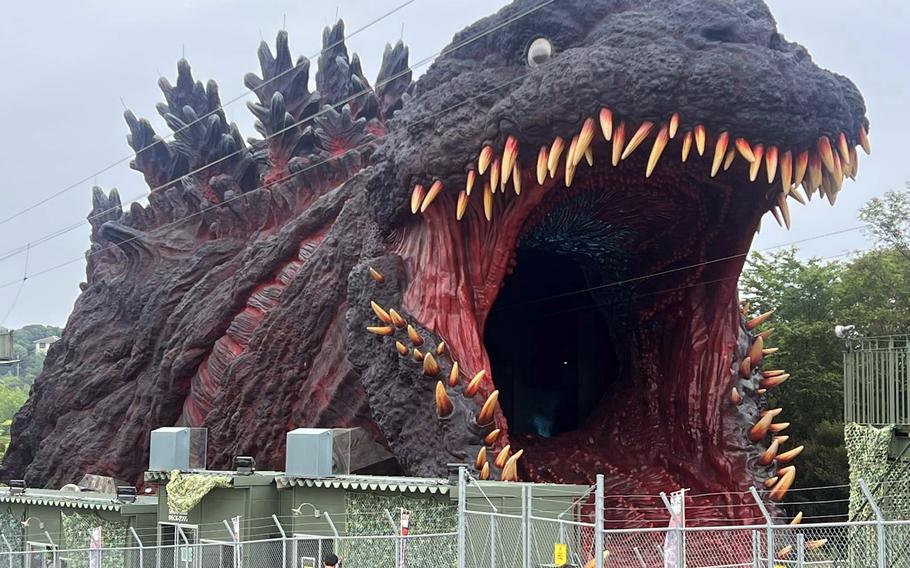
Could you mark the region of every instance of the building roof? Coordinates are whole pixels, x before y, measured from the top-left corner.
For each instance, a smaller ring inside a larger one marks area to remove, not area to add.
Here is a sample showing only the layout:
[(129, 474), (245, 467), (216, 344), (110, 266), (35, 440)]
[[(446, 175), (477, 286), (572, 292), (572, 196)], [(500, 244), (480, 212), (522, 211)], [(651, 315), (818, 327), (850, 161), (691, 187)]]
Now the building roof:
[(297, 487), (308, 487), (365, 490), (374, 490), (410, 493), (448, 494), (450, 488), (448, 480), (435, 478), (352, 475), (342, 475), (320, 478), (314, 478), (282, 475), (276, 478), (278, 488)]
[(113, 511), (124, 509), (144, 508), (149, 507), (153, 509), (157, 507), (157, 496), (137, 496), (135, 503), (126, 503), (119, 501), (113, 495), (90, 492), (80, 492), (27, 488), (24, 494), (10, 494), (8, 488), (0, 490), (0, 503), (17, 503), (21, 504), (49, 506), (64, 508)]
[(56, 336), (50, 336), (48, 337), (43, 338), (36, 340), (35, 340), (31, 343), (47, 343), (51, 344), (56, 342), (60, 340), (60, 337)]

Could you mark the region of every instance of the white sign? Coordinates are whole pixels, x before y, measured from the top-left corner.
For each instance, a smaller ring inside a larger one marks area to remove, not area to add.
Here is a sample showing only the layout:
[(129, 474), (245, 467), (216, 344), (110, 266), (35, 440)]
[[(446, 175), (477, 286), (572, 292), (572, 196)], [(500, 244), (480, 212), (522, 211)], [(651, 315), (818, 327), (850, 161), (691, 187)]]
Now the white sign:
[(168, 512), (168, 521), (185, 523), (188, 522), (188, 514), (184, 513), (180, 513)]

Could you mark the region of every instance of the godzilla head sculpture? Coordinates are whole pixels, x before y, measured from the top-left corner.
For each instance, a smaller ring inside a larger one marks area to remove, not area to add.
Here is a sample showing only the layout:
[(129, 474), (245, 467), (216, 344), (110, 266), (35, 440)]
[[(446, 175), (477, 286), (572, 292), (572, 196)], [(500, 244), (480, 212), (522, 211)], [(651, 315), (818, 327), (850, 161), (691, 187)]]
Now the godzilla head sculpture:
[[(250, 105), (263, 138), (246, 143), (221, 112), (216, 85), (194, 82), (187, 62), (180, 62), (176, 87), (161, 81), (166, 101), (158, 110), (176, 133), (172, 142), (162, 141), (146, 122), (126, 113), (135, 165), (152, 187), (148, 205), (122, 210), (117, 193), (95, 192), (87, 280), (61, 341), (55, 345), (26, 405), (17, 417), (3, 473), (57, 486), (87, 471), (138, 480), (146, 462), (150, 429), (186, 424), (209, 428), (209, 467), (226, 467), (233, 455), (253, 455), (263, 467), (282, 468), (285, 432), (299, 426), (361, 427), (393, 455), (397, 472), (440, 476), (449, 462), (472, 463), (479, 477), (586, 483), (602, 471), (611, 494), (649, 494), (682, 485), (708, 494), (762, 487), (772, 501), (782, 499), (796, 475), (778, 409), (766, 409), (766, 392), (788, 376), (762, 367), (769, 332), (755, 329), (767, 316), (749, 320), (740, 313), (735, 282), (761, 218), (767, 212), (789, 225), (789, 202), (817, 192), (833, 203), (844, 181), (857, 173), (856, 145), (868, 146), (863, 100), (851, 81), (816, 67), (805, 50), (781, 37), (766, 6), (758, 0), (566, 0), (548, 3), (519, 0), (460, 33), (421, 79), (412, 83), (405, 46), (387, 47), (377, 83), (371, 88), (356, 56), (348, 57), (341, 24), (327, 30), (312, 92), (307, 59), (292, 63), (285, 33), (279, 33), (276, 53), (260, 47), (261, 75), (245, 78), (260, 102)], [(736, 507), (705, 513), (737, 517)], [(620, 517), (648, 516), (630, 506)]]

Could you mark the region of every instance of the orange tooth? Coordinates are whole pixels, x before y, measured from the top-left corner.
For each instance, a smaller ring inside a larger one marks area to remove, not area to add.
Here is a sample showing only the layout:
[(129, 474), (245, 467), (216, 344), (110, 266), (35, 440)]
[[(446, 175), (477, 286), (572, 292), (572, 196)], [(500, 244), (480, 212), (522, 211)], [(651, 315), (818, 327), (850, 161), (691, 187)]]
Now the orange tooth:
[(786, 196), (790, 192), (792, 185), (792, 172), (793, 174), (792, 165), (793, 167), (792, 158), (792, 153), (788, 150), (782, 154), (780, 158), (781, 178), (783, 192)]
[(769, 146), (765, 153), (765, 161), (768, 184), (773, 183), (777, 172), (779, 152), (776, 146)]
[(749, 177), (750, 181), (754, 182), (757, 178), (758, 172), (759, 172), (764, 154), (764, 148), (762, 144), (758, 144), (752, 149), (755, 161), (750, 164), (749, 171)]
[(792, 526), (800, 525), (803, 517), (803, 514), (804, 513), (800, 512), (790, 521), (789, 525)]
[(510, 454), (510, 445), (504, 446), (497, 455), (494, 461), (494, 465), (498, 468), (502, 469), (509, 458)]
[(770, 478), (763, 482), (764, 487), (768, 489), (772, 488), (778, 481), (780, 479), (776, 476)]
[(448, 382), (449, 386), (454, 388), (458, 384), (459, 380), (459, 366), (458, 362), (454, 362), (451, 368), (449, 375)]
[(573, 158), (576, 152), (578, 143), (578, 137), (577, 135), (573, 137), (566, 156), (566, 160), (564, 174), (565, 185), (567, 188), (571, 186), (577, 166), (574, 165)]
[(703, 125), (697, 125), (694, 130), (694, 134), (696, 146), (697, 151), (700, 156), (704, 155), (706, 139), (706, 133), (705, 129)]
[(779, 407), (777, 408), (771, 409), (767, 409), (760, 412), (760, 416), (765, 417), (763, 416), (770, 415), (773, 417), (775, 417), (781, 414), (783, 410), (783, 408)]
[(731, 399), (734, 405), (738, 406), (742, 401), (742, 396), (737, 388), (733, 386), (731, 393)]
[(773, 348), (767, 348), (763, 349), (763, 354), (764, 356), (768, 356), (774, 354), (778, 352), (780, 348), (775, 347)]
[(748, 354), (752, 364), (757, 365), (761, 362), (763, 355), (762, 351), (764, 347), (764, 340), (760, 337), (756, 337), (751, 346)]
[(612, 162), (613, 166), (617, 166), (619, 163), (625, 141), (626, 126), (624, 121), (621, 121), (614, 131), (614, 137), (612, 151)]
[(369, 267), (368, 271), (371, 278), (376, 282), (381, 284), (385, 282), (384, 276), (378, 271), (371, 267)]
[(735, 138), (735, 147), (743, 157), (745, 159), (750, 163), (753, 163), (757, 160), (748, 141), (743, 138)]
[(493, 430), (485, 436), (484, 441), (485, 445), (492, 445), (498, 438), (501, 432), (499, 428)]
[(795, 480), (796, 468), (791, 466), (783, 469), (779, 473), (779, 481), (774, 486), (769, 495), (769, 498), (773, 501), (779, 502), (783, 499)]
[(838, 150), (842, 159), (845, 165), (849, 165), (849, 147), (846, 139), (846, 135), (841, 131), (838, 138)]
[(414, 345), (418, 347), (422, 345), (424, 341), (423, 339), (412, 325), (407, 325), (407, 333), (410, 340)]
[(761, 454), (757, 461), (758, 465), (767, 466), (773, 463), (774, 459), (777, 455), (779, 445), (776, 441), (772, 441), (767, 450)]
[(770, 329), (761, 332), (761, 333), (757, 334), (757, 336), (761, 336), (763, 339), (767, 340), (773, 333), (774, 332), (774, 328), (770, 328)]
[(490, 476), (490, 468), (488, 463), (484, 463), (480, 473), (480, 480), (488, 480)]
[(518, 481), (517, 466), (517, 462), (523, 454), (523, 450), (519, 450), (507, 460), (505, 465), (502, 469), (500, 477), (504, 481)]
[(827, 170), (832, 173), (834, 172), (834, 158), (832, 149), (829, 138), (826, 136), (822, 136), (818, 139), (817, 146), (818, 153), (822, 162)]
[(759, 395), (763, 395), (767, 393), (767, 389), (763, 389), (761, 388), (754, 391)]
[(762, 371), (762, 378), (769, 378), (781, 375), (786, 373), (786, 371), (782, 369), (776, 369), (774, 370)]
[(424, 187), (422, 184), (416, 184), (412, 190), (411, 201), (411, 208), (412, 214), (416, 214), (420, 209), (420, 208), (425, 196)]
[(795, 186), (792, 186), (790, 191), (788, 195), (790, 197), (802, 205), (807, 205), (804, 197), (801, 193), (799, 187)]
[(795, 171), (793, 181), (793, 185), (800, 185), (803, 181), (807, 170), (809, 159), (808, 151), (803, 150), (797, 157), (795, 163)]
[(453, 404), (442, 382), (443, 381), (438, 381), (435, 390), (435, 400), (437, 416), (441, 418), (446, 418), (452, 414), (454, 410)]
[(439, 374), (440, 369), (432, 353), (428, 352), (425, 356), (423, 360), (423, 371), (425, 375), (430, 377), (434, 377)]
[(776, 551), (776, 557), (781, 560), (785, 559), (791, 554), (793, 549), (793, 545), (788, 545)]
[(491, 162), (493, 157), (493, 148), (488, 145), (483, 147), (478, 158), (478, 172), (481, 176), (485, 173)]
[(460, 221), (463, 217), (467, 207), (468, 203), (468, 195), (466, 191), (463, 190), (459, 192), (459, 194), (457, 203), (456, 216), (457, 221)]
[(595, 132), (595, 121), (591, 118), (587, 118), (583, 124), (582, 128), (578, 136), (578, 139), (572, 161), (573, 166), (577, 166), (583, 157), (585, 152), (589, 147), (593, 139)]
[(777, 196), (777, 202), (782, 214), (785, 226), (789, 230), (791, 227), (791, 218), (790, 214), (789, 205), (786, 198), (786, 194), (782, 193)]
[(427, 193), (420, 208), (420, 212), (424, 213), (439, 194), (443, 188), (442, 182), (439, 180), (435, 180), (430, 189)]
[(859, 131), (859, 138), (860, 144), (866, 154), (869, 155), (871, 154), (871, 145), (868, 138), (868, 134), (866, 129), (863, 125)]
[(467, 173), (466, 186), (465, 191), (468, 196), (470, 196), (476, 181), (476, 174), (477, 176), (476, 170), (470, 169)]
[(479, 450), (475, 459), (475, 469), (480, 470), (487, 464), (487, 450), (485, 446), (481, 446), (480, 450)]
[(493, 213), (493, 195), (491, 186), (489, 183), (485, 183), (483, 194), (483, 199), (484, 215), (488, 222), (492, 221)]
[(522, 187), (521, 174), (521, 170), (519, 164), (516, 162), (513, 166), (512, 174), (513, 188), (516, 195), (520, 195)]
[(692, 140), (693, 136), (691, 131), (687, 131), (685, 135), (683, 140), (682, 147), (682, 162), (686, 162), (690, 152), (692, 144)]
[(751, 374), (751, 360), (747, 355), (742, 361), (740, 365), (740, 376), (745, 379), (749, 378)]
[(604, 137), (607, 141), (610, 141), (612, 136), (613, 122), (613, 118), (612, 111), (606, 108), (602, 108), (599, 115), (600, 126)]
[(464, 389), (464, 395), (467, 397), (473, 397), (477, 392), (482, 382), (486, 375), (486, 371), (482, 370), (475, 374), (475, 375)]
[(780, 423), (771, 424), (770, 428), (769, 428), (771, 432), (776, 434), (788, 428), (791, 422), (782, 422)]
[(779, 454), (776, 458), (777, 462), (781, 464), (786, 464), (792, 462), (795, 458), (801, 454), (805, 447), (801, 445), (793, 449), (783, 453)]
[(593, 150), (590, 146), (585, 150), (584, 155), (585, 159), (588, 165), (592, 167), (594, 164), (593, 154)]
[(722, 132), (718, 137), (716, 144), (713, 162), (711, 170), (711, 177), (714, 177), (720, 169), (724, 156), (725, 156), (729, 140), (729, 134), (726, 132)]
[[(492, 165), (490, 169), (490, 185), (494, 192), (495, 192), (499, 185), (500, 180), (500, 176), (501, 164), (500, 159), (498, 156), (494, 158)], [(503, 184), (506, 182), (503, 180)]]
[(501, 167), (501, 178), (505, 184), (512, 172), (518, 153), (518, 141), (514, 136), (510, 135), (506, 140), (503, 152)]
[(537, 174), (537, 181), (539, 185), (543, 184), (546, 178), (547, 172), (548, 157), (549, 153), (546, 146), (542, 146), (539, 151), (536, 174)]
[(447, 345), (445, 341), (441, 341), (436, 347), (435, 351), (437, 356), (440, 356), (444, 355), (447, 349)]
[(808, 169), (809, 181), (809, 187), (808, 191), (810, 195), (814, 191), (819, 188), (823, 180), (821, 160), (815, 153), (809, 159)]
[(817, 539), (806, 541), (806, 546), (807, 550), (813, 551), (818, 549), (824, 546), (829, 540), (825, 538)]
[(675, 138), (677, 132), (679, 127), (680, 119), (679, 112), (672, 114), (669, 123), (668, 134), (670, 139)]
[(401, 328), (405, 327), (407, 324), (403, 317), (394, 309), (390, 309), (389, 314), (392, 322), (396, 327)]
[(752, 330), (754, 329), (769, 319), (773, 314), (775, 310), (770, 310), (746, 322), (745, 326), (747, 330)]
[(391, 316), (378, 304), (374, 301), (371, 301), (371, 306), (373, 310), (376, 315), (382, 322), (387, 324), (392, 323)]
[(367, 326), (367, 331), (374, 334), (384, 336), (391, 336), (394, 332), (394, 328), (391, 326)]
[(649, 157), (646, 169), (646, 178), (650, 177), (668, 142), (669, 136), (668, 126), (664, 125), (661, 128), (656, 138)]
[(407, 357), (410, 353), (410, 349), (402, 343), (400, 341), (396, 341), (396, 348), (398, 352), (401, 357)]
[(557, 136), (554, 140), (551, 146), (548, 158), (548, 167), (550, 178), (555, 178), (556, 173), (561, 155), (565, 147), (565, 140), (561, 137)]
[(784, 227), (784, 222), (779, 210), (777, 206), (773, 206), (770, 210), (775, 219), (779, 226)]
[(855, 180), (858, 171), (858, 161), (857, 152), (855, 147), (851, 147), (849, 150), (849, 170), (848, 174), (850, 178)]
[(644, 121), (640, 126), (636, 132), (630, 139), (621, 155), (622, 160), (626, 159), (647, 137), (654, 127), (654, 123), (650, 121)]
[(419, 349), (415, 348), (413, 350), (413, 359), (417, 362), (422, 362), (424, 359), (424, 355)]
[(754, 442), (758, 442), (766, 436), (773, 421), (774, 415), (769, 413), (760, 418), (750, 430), (748, 434), (750, 441)]
[(760, 384), (762, 388), (769, 389), (775, 388), (790, 378), (791, 374), (784, 374), (761, 380)]
[(836, 191), (840, 191), (844, 180), (844, 172), (841, 159), (838, 154), (834, 154), (834, 160), (835, 170), (833, 175), (835, 183)]
[(734, 147), (729, 147), (726, 153), (723, 164), (723, 171), (727, 171), (731, 166), (734, 160), (736, 155), (736, 151)]
[(494, 390), (488, 397), (478, 414), (476, 422), (479, 426), (484, 426), (492, 423), (496, 406), (498, 400), (499, 392), (498, 390)]

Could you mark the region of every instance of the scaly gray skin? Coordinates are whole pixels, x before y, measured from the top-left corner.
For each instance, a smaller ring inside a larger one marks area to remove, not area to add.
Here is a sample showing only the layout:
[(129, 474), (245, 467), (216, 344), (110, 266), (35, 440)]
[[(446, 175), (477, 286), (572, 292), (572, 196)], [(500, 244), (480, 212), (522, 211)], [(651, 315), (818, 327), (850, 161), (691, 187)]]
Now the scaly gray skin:
[[(601, 408), (602, 442), (565, 444), (578, 454), (576, 471), (528, 456), (515, 473), (532, 479), (582, 481), (602, 467), (622, 492), (639, 492), (627, 458), (608, 461), (620, 432), (682, 425), (671, 441), (649, 440), (653, 455), (635, 457), (662, 482), (714, 489), (740, 489), (774, 474), (774, 468), (754, 465), (769, 437), (754, 446), (745, 436), (764, 405), (758, 364), (737, 379), (741, 362), (756, 343), (737, 311), (735, 280), (759, 219), (774, 204), (781, 182), (749, 184), (742, 158), (716, 179), (706, 174), (720, 132), (785, 151), (815, 150), (819, 137), (844, 135), (852, 149), (868, 126), (861, 96), (849, 80), (817, 68), (802, 47), (782, 39), (766, 6), (758, 0), (642, 1), (559, 0), (539, 9), (540, 1), (520, 0), (461, 32), (421, 79), (412, 84), (404, 45), (387, 49), (376, 88), (359, 97), (368, 85), (356, 57), (347, 57), (341, 25), (326, 31), (315, 91), (308, 90), (309, 62), (292, 64), (285, 34), (279, 34), (276, 56), (261, 46), (262, 77), (246, 76), (261, 102), (251, 107), (264, 140), (246, 142), (219, 109), (217, 85), (194, 83), (187, 64), (181, 61), (176, 87), (162, 81), (167, 103), (158, 108), (177, 135), (175, 142), (162, 143), (148, 124), (127, 112), (136, 167), (153, 189), (149, 205), (122, 212), (118, 195), (95, 191), (86, 283), (60, 342), (53, 347), (27, 404), (16, 417), (2, 474), (38, 485), (62, 485), (89, 471), (139, 482), (147, 459), (149, 429), (177, 424), (209, 427), (209, 468), (226, 468), (234, 455), (254, 455), (260, 468), (283, 468), (285, 433), (294, 426), (359, 426), (393, 455), (384, 470), (419, 475), (442, 475), (449, 461), (471, 462), (494, 426), (503, 431), (489, 446), (488, 464), (509, 440), (507, 419), (495, 408), (495, 423), (477, 425), (478, 411), (494, 388), (495, 368), (471, 397), (461, 396), (473, 374), (490, 368), (482, 330), (530, 217), (578, 203), (550, 192), (564, 173), (536, 188), (533, 161), (559, 135), (567, 141), (605, 106), (629, 125), (626, 141), (643, 120), (662, 125), (678, 112), (681, 126), (649, 181), (641, 177), (654, 134), (616, 170), (608, 169), (610, 144), (597, 132), (594, 170), (580, 164), (577, 187), (603, 189), (592, 201), (632, 239), (612, 254), (625, 260), (604, 282), (696, 263), (702, 267), (684, 279), (682, 291), (653, 300), (630, 300), (625, 344), (635, 376), (628, 400), (670, 384), (666, 401)], [(496, 196), (494, 222), (485, 222), (480, 178), (462, 223), (455, 222), (457, 196), (485, 143), (500, 155), (509, 135), (517, 138), (526, 191)], [(398, 310), (424, 340), (421, 346), (395, 326), (390, 337), (367, 332), (367, 327), (382, 327), (369, 302)], [(680, 139), (699, 124), (709, 132), (706, 156), (678, 164)], [(439, 180), (445, 187), (420, 217), (411, 214), (412, 189)], [(531, 69), (525, 59), (530, 41), (547, 37), (556, 49), (549, 61)], [(435, 393), (457, 359), (462, 369), (454, 387), (444, 388), (454, 409), (440, 418)], [(413, 348), (432, 353), (443, 340), (448, 343), (435, 368), (414, 361)], [(656, 278), (621, 293), (652, 293), (669, 282)], [(731, 408), (728, 390), (734, 385), (746, 401)], [(821, 192), (836, 197), (835, 181), (828, 174)], [(738, 254), (729, 264), (699, 263)], [(656, 226), (671, 236), (665, 242), (654, 236)], [(395, 340), (409, 351), (400, 357)]]

